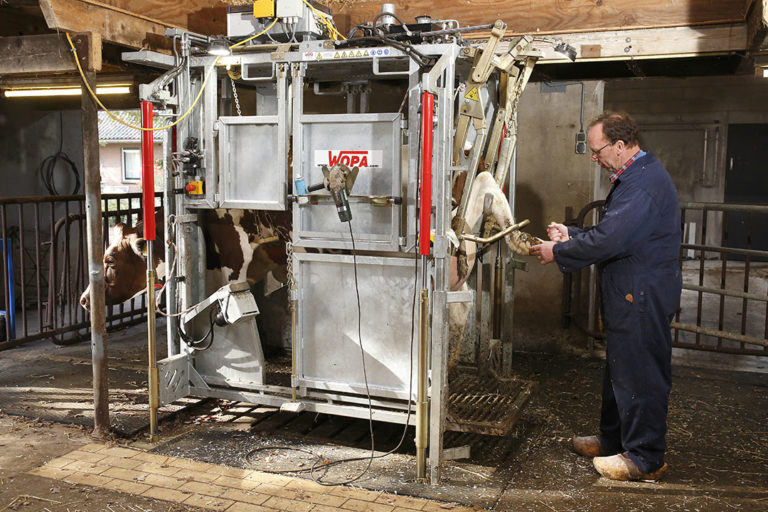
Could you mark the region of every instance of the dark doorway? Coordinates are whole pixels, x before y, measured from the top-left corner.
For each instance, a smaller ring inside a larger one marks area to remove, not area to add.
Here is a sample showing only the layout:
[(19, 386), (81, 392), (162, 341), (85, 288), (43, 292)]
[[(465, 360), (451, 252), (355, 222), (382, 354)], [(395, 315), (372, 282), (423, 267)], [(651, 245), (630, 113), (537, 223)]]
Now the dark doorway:
[[(725, 203), (734, 204), (745, 204), (768, 205), (768, 167), (766, 163), (765, 152), (768, 147), (768, 124), (730, 124), (728, 130), (726, 165)], [(762, 250), (768, 250), (768, 214), (740, 213), (730, 212), (727, 217), (726, 246)]]

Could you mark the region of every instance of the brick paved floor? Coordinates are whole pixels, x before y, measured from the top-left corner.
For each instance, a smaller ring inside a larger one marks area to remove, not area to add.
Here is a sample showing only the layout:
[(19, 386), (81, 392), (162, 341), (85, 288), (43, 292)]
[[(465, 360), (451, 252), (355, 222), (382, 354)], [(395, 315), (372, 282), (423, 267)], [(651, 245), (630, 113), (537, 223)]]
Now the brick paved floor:
[(89, 444), (53, 460), (29, 472), (34, 475), (70, 483), (103, 488), (217, 511), (236, 512), (261, 512), (272, 511), (295, 512), (382, 512), (437, 511), (449, 509), (455, 512), (467, 512), (478, 509), (455, 506), (427, 500), (349, 487), (328, 487), (311, 481), (249, 470), (198, 462), (186, 459), (153, 454), (134, 449), (96, 444)]

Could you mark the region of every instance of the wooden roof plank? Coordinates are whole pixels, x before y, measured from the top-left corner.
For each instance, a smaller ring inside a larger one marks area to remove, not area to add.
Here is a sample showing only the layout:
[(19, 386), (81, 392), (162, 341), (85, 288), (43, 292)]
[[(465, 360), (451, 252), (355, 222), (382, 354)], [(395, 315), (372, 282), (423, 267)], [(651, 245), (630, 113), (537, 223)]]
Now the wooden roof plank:
[[(396, 13), (405, 23), (413, 23), (416, 16), (427, 14), (434, 19), (456, 19), (464, 26), (487, 24), (499, 18), (508, 24), (508, 35), (530, 33), (558, 33), (686, 26), (743, 22), (751, 0), (694, 0), (680, 1), (658, 0), (616, 0), (606, 1), (584, 0), (538, 0), (534, 3), (529, 0), (464, 0), (435, 2), (431, 0), (395, 1)], [(342, 2), (328, 2), (334, 9), (334, 16), (343, 33), (360, 23), (372, 20), (381, 10), (381, 1), (377, 0), (360, 2), (349, 5)]]

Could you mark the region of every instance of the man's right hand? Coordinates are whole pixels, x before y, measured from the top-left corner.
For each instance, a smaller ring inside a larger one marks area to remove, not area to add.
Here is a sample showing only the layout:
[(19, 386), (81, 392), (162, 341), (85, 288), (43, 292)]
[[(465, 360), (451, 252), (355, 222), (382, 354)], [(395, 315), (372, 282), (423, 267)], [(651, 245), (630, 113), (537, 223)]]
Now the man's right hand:
[(551, 222), (547, 227), (547, 233), (550, 240), (556, 242), (563, 242), (569, 239), (568, 230), (566, 226), (562, 224)]

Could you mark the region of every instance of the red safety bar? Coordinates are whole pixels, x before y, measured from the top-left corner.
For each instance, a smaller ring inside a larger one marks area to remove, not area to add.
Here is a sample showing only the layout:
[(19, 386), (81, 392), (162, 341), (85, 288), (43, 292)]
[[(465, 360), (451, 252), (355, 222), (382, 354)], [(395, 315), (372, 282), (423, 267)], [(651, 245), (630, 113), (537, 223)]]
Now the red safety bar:
[(421, 150), (421, 179), (419, 239), (419, 255), (425, 256), (430, 255), (432, 186), (433, 126), (433, 115), (434, 95), (424, 90), (422, 94)]
[(155, 240), (155, 224), (154, 155), (154, 142), (153, 131), (147, 129), (153, 128), (153, 103), (146, 101), (141, 101), (141, 126), (146, 129), (141, 131), (142, 184), (142, 208), (144, 232), (143, 235), (145, 240)]

